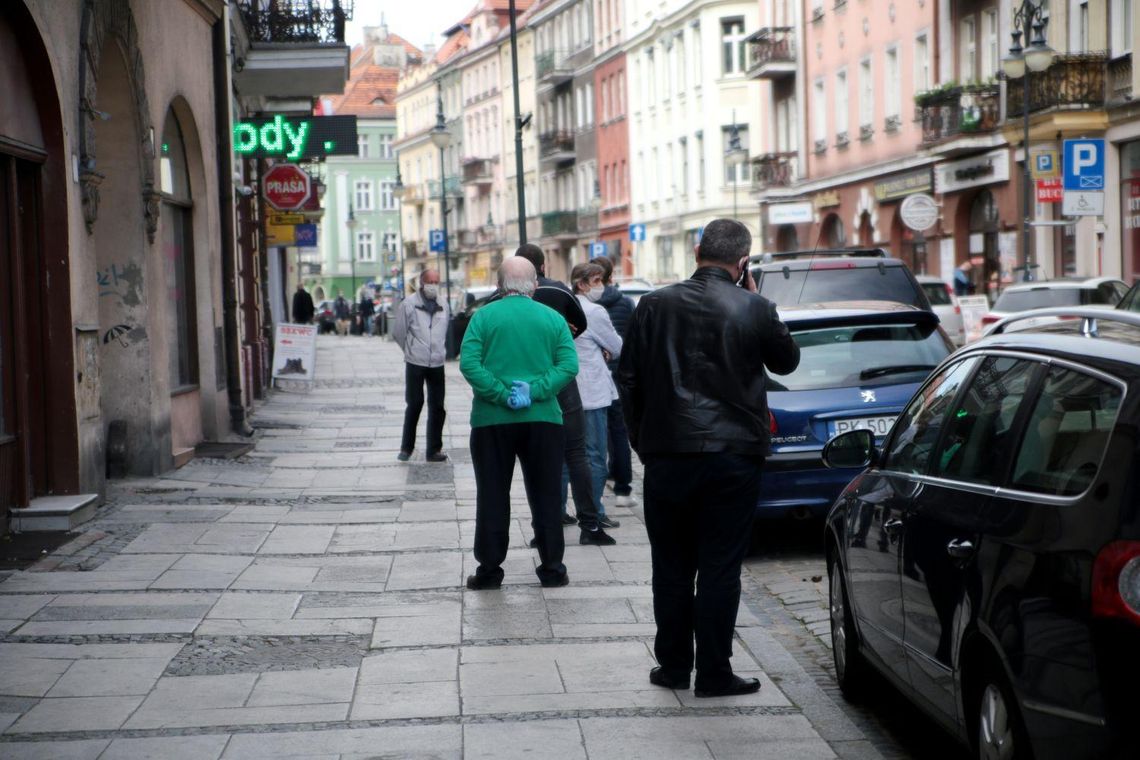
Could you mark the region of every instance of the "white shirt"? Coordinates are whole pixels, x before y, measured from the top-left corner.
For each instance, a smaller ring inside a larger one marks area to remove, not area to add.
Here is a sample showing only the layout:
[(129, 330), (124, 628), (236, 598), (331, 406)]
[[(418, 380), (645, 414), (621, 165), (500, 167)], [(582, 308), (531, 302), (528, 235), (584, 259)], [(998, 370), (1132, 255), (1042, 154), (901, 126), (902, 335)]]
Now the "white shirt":
[(607, 350), (613, 359), (619, 358), (623, 340), (616, 332), (605, 308), (582, 295), (577, 295), (587, 319), (587, 330), (574, 340), (579, 359), (579, 370), (577, 382), (584, 410), (588, 411), (609, 407), (618, 397), (617, 389), (602, 352)]

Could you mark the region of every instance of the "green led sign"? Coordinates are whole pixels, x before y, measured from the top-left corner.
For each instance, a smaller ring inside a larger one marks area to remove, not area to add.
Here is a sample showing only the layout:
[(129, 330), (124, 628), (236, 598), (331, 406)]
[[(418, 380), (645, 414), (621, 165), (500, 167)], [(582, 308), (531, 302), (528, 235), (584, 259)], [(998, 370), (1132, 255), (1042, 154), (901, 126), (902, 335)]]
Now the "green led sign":
[(234, 150), (240, 155), (261, 158), (270, 157), (287, 159), (291, 161), (339, 155), (357, 155), (357, 125), (355, 116), (323, 116), (289, 117), (278, 115), (270, 118), (249, 119), (235, 123), (233, 134)]

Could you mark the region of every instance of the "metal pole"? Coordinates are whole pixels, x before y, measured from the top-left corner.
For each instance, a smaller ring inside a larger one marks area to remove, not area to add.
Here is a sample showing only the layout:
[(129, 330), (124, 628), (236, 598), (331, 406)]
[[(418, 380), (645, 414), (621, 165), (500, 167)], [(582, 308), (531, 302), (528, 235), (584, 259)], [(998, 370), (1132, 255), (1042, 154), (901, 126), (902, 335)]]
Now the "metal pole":
[(450, 274), (448, 228), (447, 217), (446, 190), (446, 176), (444, 162), (444, 151), (441, 147), (439, 150), (441, 170), (441, 190), (440, 197), (442, 221), (444, 266), (446, 281), (446, 296), (449, 310), (452, 306), (451, 295), (451, 281)]
[(521, 114), (518, 67), (516, 15), (515, 0), (509, 0), (510, 38), (512, 59), (513, 98), (515, 129), (516, 193), (517, 197), (519, 235), (519, 245), (527, 243), (526, 228), (524, 166), (523, 153), (523, 140), (522, 135), (523, 123)]
[[(1022, 242), (1024, 254), (1024, 266), (1023, 281), (1029, 281), (1033, 280), (1032, 269), (1032, 254), (1030, 248), (1030, 231), (1032, 192), (1032, 186), (1030, 156), (1030, 88), (1029, 83), (1030, 71), (1027, 65), (1023, 78), (1023, 125), (1024, 129), (1023, 144), (1023, 217)], [(1024, 32), (1028, 48), (1031, 30), (1030, 25), (1032, 13), (1025, 13)]]

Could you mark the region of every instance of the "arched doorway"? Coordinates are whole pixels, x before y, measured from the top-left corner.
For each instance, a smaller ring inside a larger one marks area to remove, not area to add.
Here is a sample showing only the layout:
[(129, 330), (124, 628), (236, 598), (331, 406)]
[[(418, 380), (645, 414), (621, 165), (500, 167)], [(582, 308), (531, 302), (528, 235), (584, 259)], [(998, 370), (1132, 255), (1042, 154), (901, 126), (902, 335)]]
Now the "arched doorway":
[(67, 213), (67, 162), (63, 147), (62, 115), (50, 60), (34, 20), (21, 1), (0, 6), (0, 89), (5, 93), (0, 112), (0, 534), (6, 530), (8, 508), (27, 506), (35, 497), (51, 494), (71, 494), (79, 491), (78, 440)]
[(779, 227), (777, 231), (776, 247), (777, 251), (794, 251), (799, 250), (799, 244), (798, 233), (794, 225), (787, 224)]
[(846, 246), (846, 235), (843, 223), (838, 214), (831, 213), (824, 220), (821, 226), (821, 234), (820, 232), (821, 245), (826, 248), (838, 248)]
[(861, 215), (859, 220), (858, 237), (858, 246), (869, 247), (874, 246), (874, 230), (870, 212), (864, 211)]
[(974, 280), (975, 292), (988, 294), (991, 301), (995, 300), (1000, 283), (1000, 266), (998, 246), (998, 211), (995, 199), (989, 190), (982, 190), (974, 198), (969, 207), (969, 225), (968, 252), (969, 256), (983, 256), (982, 272), (978, 274), (976, 268), (972, 270), (971, 276)]

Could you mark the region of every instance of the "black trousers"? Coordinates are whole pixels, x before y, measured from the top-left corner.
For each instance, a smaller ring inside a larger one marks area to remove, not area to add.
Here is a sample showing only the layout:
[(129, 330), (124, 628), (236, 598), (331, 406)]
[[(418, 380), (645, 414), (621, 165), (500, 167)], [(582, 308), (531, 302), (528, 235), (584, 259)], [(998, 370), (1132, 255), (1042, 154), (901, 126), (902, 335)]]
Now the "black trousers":
[(548, 583), (561, 579), (567, 572), (563, 562), (564, 546), (560, 499), (561, 471), (564, 453), (564, 431), (560, 424), (534, 422), (476, 427), (471, 430), (470, 447), (477, 489), (474, 555), (479, 564), (475, 573), (481, 578), (500, 579), (504, 576), (501, 567), (508, 551), (510, 522), (510, 492), (516, 458), (521, 466), (541, 563), (536, 571), (541, 582)]
[(575, 507), (575, 513), (581, 527), (587, 530), (592, 530), (599, 527), (598, 522), (599, 516), (593, 493), (593, 476), (586, 456), (584, 412), (580, 403), (569, 412), (563, 407), (563, 424), (565, 435), (564, 461), (569, 475), (569, 484)]
[(732, 642), (741, 589), (740, 577), (742, 562), (749, 547), (753, 517), (759, 495), (763, 459), (722, 453), (687, 455), (652, 455), (645, 457), (644, 501), (646, 525), (651, 545), (652, 579), (656, 624), (655, 655), (662, 668), (671, 676), (686, 679), (694, 666), (694, 635), (697, 689), (716, 689), (728, 685), (732, 675), (730, 663)]
[(415, 445), (417, 427), (424, 403), (424, 386), (426, 382), (428, 407), (427, 428), (427, 445), (426, 454), (430, 455), (439, 452), (442, 448), (442, 432), (446, 414), (444, 406), (445, 388), (444, 367), (425, 367), (406, 363), (406, 388), (405, 392), (406, 406), (401, 446), (401, 451), (410, 452), (414, 449)]

